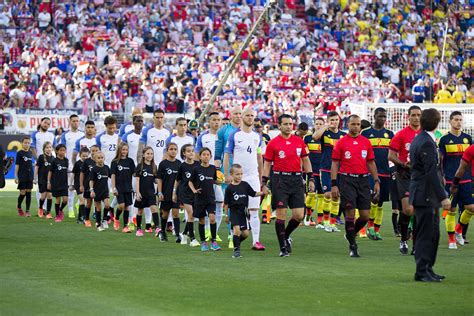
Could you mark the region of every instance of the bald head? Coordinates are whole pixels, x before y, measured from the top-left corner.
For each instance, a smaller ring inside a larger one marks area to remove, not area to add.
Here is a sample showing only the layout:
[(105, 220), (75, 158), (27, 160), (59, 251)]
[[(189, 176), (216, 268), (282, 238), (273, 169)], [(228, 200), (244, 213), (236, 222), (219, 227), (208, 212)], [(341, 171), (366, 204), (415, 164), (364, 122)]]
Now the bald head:
[(240, 106), (236, 106), (234, 107), (233, 107), (230, 113), (230, 118), (231, 124), (235, 127), (239, 127), (241, 123), (242, 119), (242, 109)]

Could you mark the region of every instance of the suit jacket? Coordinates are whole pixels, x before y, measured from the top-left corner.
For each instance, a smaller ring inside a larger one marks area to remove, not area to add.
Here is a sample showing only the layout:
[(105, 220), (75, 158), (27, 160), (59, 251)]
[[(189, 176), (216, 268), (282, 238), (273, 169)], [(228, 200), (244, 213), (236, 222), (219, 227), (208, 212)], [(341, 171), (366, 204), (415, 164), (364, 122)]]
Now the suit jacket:
[(442, 200), (448, 197), (444, 187), (441, 169), (439, 155), (436, 143), (426, 131), (422, 131), (412, 142), (410, 148), (411, 178), (409, 190), (410, 194), (409, 199), (411, 205), (438, 208), (439, 208)]

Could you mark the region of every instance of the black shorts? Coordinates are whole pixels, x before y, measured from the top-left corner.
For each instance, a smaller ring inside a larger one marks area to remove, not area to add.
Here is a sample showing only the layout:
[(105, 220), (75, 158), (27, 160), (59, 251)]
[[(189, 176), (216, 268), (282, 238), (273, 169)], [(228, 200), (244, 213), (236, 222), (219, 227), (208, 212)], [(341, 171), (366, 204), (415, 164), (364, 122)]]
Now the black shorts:
[(186, 204), (193, 205), (194, 203), (194, 196), (192, 193), (188, 194), (186, 192), (182, 194), (178, 193), (178, 203), (181, 204)]
[(399, 199), (408, 198), (409, 196), (409, 190), (411, 175), (411, 171), (408, 169), (402, 168), (398, 168), (397, 171), (396, 175), (397, 183), (397, 188), (399, 195)]
[(110, 198), (110, 194), (108, 190), (107, 191), (99, 192), (95, 192), (94, 202), (100, 202)]
[(84, 192), (83, 195), (84, 199), (91, 199), (90, 192), (88, 188), (84, 188)]
[(134, 207), (141, 209), (147, 208), (149, 207), (157, 204), (155, 195), (151, 196), (142, 196), (141, 202), (135, 199)]
[(206, 204), (194, 204), (193, 211), (193, 217), (196, 218), (203, 218), (209, 215), (210, 214), (215, 214), (216, 208), (216, 203), (208, 203)]
[(371, 204), (371, 196), (369, 180), (367, 176), (358, 178), (344, 175), (339, 175), (339, 188), (341, 200), (341, 207), (345, 210), (359, 209), (360, 210), (370, 210)]
[(180, 207), (181, 206), (177, 203), (172, 202), (174, 201), (164, 201), (160, 202), (160, 209), (168, 212), (169, 211), (172, 209), (179, 209)]
[(74, 186), (74, 189), (75, 191), (78, 196), (81, 195), (80, 188), (79, 186)]
[(315, 192), (318, 194), (322, 194), (324, 193), (321, 183), (321, 179), (320, 175), (316, 175), (314, 176), (315, 184)]
[(392, 174), (390, 188), (390, 199), (392, 203), (392, 210), (399, 210), (401, 209), (400, 200), (399, 196), (398, 191), (397, 183), (395, 174)]
[(133, 200), (131, 191), (126, 193), (119, 193), (117, 197), (117, 203), (120, 204), (124, 204), (125, 206), (129, 206), (133, 204)]
[(274, 207), (279, 209), (284, 208), (284, 209), (289, 207), (291, 209), (300, 208), (304, 208), (305, 204), (305, 187), (301, 175), (297, 174), (287, 175), (278, 174), (277, 172), (274, 172), (271, 185), (272, 191), (272, 204)]
[(33, 181), (20, 181), (18, 184), (17, 189), (20, 190), (31, 190), (33, 187)]
[(244, 208), (242, 209), (236, 208), (238, 209), (234, 209), (230, 210), (230, 222), (232, 227), (237, 226), (239, 226), (241, 231), (248, 230), (249, 228), (248, 222), (248, 218)]
[(51, 190), (48, 190), (47, 187), (47, 183), (38, 183), (38, 189), (39, 193), (51, 192)]
[[(391, 182), (391, 178), (389, 177), (383, 177), (379, 176), (380, 182), (380, 189), (379, 202), (385, 202), (389, 201), (390, 197)], [(370, 184), (371, 192), (373, 192), (374, 186), (374, 182), (372, 178), (370, 176), (369, 180)]]
[(56, 198), (57, 197), (61, 197), (68, 196), (69, 192), (67, 189), (63, 189), (59, 190), (51, 190), (52, 194), (52, 196)]

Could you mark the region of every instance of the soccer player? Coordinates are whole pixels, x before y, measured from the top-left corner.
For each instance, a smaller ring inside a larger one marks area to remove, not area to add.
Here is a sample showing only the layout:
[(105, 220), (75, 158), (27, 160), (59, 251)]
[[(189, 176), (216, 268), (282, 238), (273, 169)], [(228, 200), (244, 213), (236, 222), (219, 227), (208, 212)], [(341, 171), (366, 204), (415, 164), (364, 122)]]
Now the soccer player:
[(68, 173), (69, 163), (66, 157), (66, 146), (62, 144), (58, 144), (55, 149), (56, 153), (56, 158), (53, 159), (50, 169), (48, 173), (48, 180), (47, 187), (52, 193), (52, 195), (55, 199), (55, 209), (56, 215), (55, 222), (62, 222), (64, 218), (64, 209), (68, 202)]
[[(368, 177), (369, 171), (374, 181), (374, 201), (378, 202), (380, 187), (380, 181), (378, 177), (373, 148), (370, 141), (360, 134), (361, 128), (361, 120), (359, 116), (355, 115), (351, 115), (348, 120), (349, 134), (345, 135), (334, 147), (332, 155), (333, 160), (331, 170), (331, 193), (334, 199), (340, 198), (344, 210), (346, 238), (349, 243), (350, 257), (359, 257), (357, 242), (355, 241), (357, 233), (366, 225), (369, 217), (371, 196), (371, 192)], [(355, 211), (356, 207), (359, 211), (359, 218), (355, 219)]]
[(420, 126), (421, 108), (418, 106), (411, 106), (408, 110), (408, 115), (409, 125), (395, 134), (390, 143), (388, 159), (394, 163), (396, 167), (396, 175), (397, 187), (401, 203), (402, 211), (399, 218), (401, 237), (399, 251), (404, 255), (408, 255), (408, 246), (407, 242), (409, 238), (408, 228), (409, 226), (410, 218), (413, 214), (413, 212), (409, 207), (409, 200), (410, 170), (409, 151), (411, 143), (416, 136), (421, 132)]
[(118, 134), (116, 133), (117, 129), (117, 120), (113, 116), (109, 116), (104, 119), (105, 131), (97, 136), (96, 139), (97, 144), (100, 150), (104, 156), (104, 164), (110, 168), (112, 160), (116, 157), (117, 147), (120, 141)]
[(128, 144), (121, 142), (118, 147), (116, 157), (112, 160), (112, 164), (110, 169), (112, 186), (112, 191), (118, 202), (118, 208), (114, 220), (114, 230), (118, 231), (120, 227), (120, 217), (123, 211), (123, 226), (122, 233), (131, 233), (128, 227), (129, 213), (129, 208), (133, 203), (132, 195), (133, 189), (132, 185), (133, 175), (135, 172), (135, 164), (132, 158), (129, 157), (129, 148)]
[(75, 163), (72, 171), (74, 179), (74, 188), (78, 197), (79, 201), (79, 210), (76, 223), (80, 224), (84, 224), (85, 218), (85, 200), (81, 191), (81, 173), (84, 162), (89, 157), (90, 151), (87, 147), (82, 147), (79, 154), (79, 159)]
[[(20, 192), (17, 203), (17, 210), (20, 217), (27, 216), (25, 217), (30, 217), (31, 195), (31, 191), (33, 187), (34, 174), (33, 167), (33, 155), (30, 149), (31, 139), (28, 135), (22, 138), (22, 148), (17, 153), (15, 161), (15, 183), (18, 185), (17, 188)], [(21, 206), (23, 201), (26, 197), (26, 212), (24, 212)], [(42, 148), (41, 151), (42, 154)]]
[[(96, 156), (99, 151), (99, 147), (96, 145), (92, 145), (90, 149), (90, 157), (85, 160), (82, 166), (80, 177), (80, 191), (83, 195), (85, 202), (84, 215), (85, 219), (84, 223), (85, 227), (92, 227), (90, 220), (90, 214), (92, 206), (92, 198), (90, 194), (90, 178), (91, 172), (93, 168), (96, 164), (95, 159), (96, 161)], [(99, 224), (100, 226), (100, 219)]]
[[(195, 140), (193, 136), (189, 135), (186, 133), (187, 129), (187, 122), (186, 118), (182, 117), (176, 119), (176, 133), (174, 133), (167, 138), (165, 142), (165, 146), (166, 146), (170, 143), (175, 143), (178, 147), (178, 151), (176, 152), (180, 152), (183, 145), (190, 144), (194, 146)], [(181, 157), (175, 157), (180, 161), (181, 161)]]
[[(260, 189), (261, 185), (261, 179), (263, 164), (261, 151), (262, 141), (261, 136), (253, 130), (253, 122), (256, 114), (252, 108), (246, 107), (242, 114), (242, 120), (240, 128), (230, 135), (225, 149), (224, 162), (224, 173), (226, 175), (226, 183), (229, 184), (232, 180), (229, 171), (232, 164), (238, 164), (242, 166), (243, 176), (243, 180), (247, 182), (257, 193)], [(265, 247), (260, 242), (260, 221), (259, 216), (260, 198), (256, 197), (250, 197), (248, 208), (250, 220), (249, 219), (253, 241), (253, 250), (264, 251)], [(231, 165), (231, 159), (233, 162)]]
[[(460, 165), (463, 154), (472, 143), (471, 136), (462, 131), (463, 119), (462, 112), (455, 111), (450, 114), (449, 120), (450, 126), (450, 130), (446, 135), (442, 136), (439, 142), (439, 148), (441, 155), (441, 162), (446, 185), (446, 189), (449, 193), (456, 173)], [(467, 169), (460, 177), (459, 183), (457, 186), (457, 193), (453, 198), (451, 202), (451, 210), (445, 210), (447, 213), (445, 220), (446, 230), (448, 234), (448, 249), (457, 249), (455, 234), (456, 220), (455, 222), (456, 207), (469, 204), (471, 200), (471, 173)]]
[(233, 229), (233, 241), (234, 245), (233, 258), (241, 258), (240, 245), (248, 236), (248, 232), (247, 215), (246, 210), (249, 204), (248, 199), (251, 197), (256, 197), (265, 195), (268, 191), (266, 186), (263, 187), (263, 192), (256, 192), (247, 182), (242, 181), (243, 173), (242, 167), (238, 164), (233, 164), (230, 169), (230, 175), (232, 179), (226, 190), (224, 201), (224, 207), (227, 215), (226, 222), (230, 222)]
[(85, 135), (76, 141), (73, 154), (73, 162), (75, 163), (77, 159), (77, 155), (79, 154), (81, 148), (85, 147), (91, 150), (91, 147), (97, 144), (96, 139), (96, 129), (94, 121), (88, 120), (90, 121), (86, 121), (85, 126)]
[(323, 127), (315, 131), (312, 138), (316, 141), (321, 140), (321, 149), (322, 153), (320, 167), (320, 171), (321, 183), (324, 194), (323, 210), (324, 220), (324, 228), (326, 232), (338, 232), (339, 230), (336, 226), (338, 213), (339, 215), (340, 200), (333, 197), (331, 199), (331, 178), (330, 174), (332, 159), (332, 152), (335, 145), (346, 133), (339, 130), (340, 118), (337, 112), (332, 111), (327, 114), (327, 124)]
[(150, 208), (154, 225), (155, 225), (155, 231), (154, 236), (158, 237), (161, 230), (159, 227), (159, 219), (157, 211), (155, 185), (157, 182), (157, 168), (154, 159), (154, 149), (148, 146), (143, 149), (141, 156), (142, 158), (135, 171), (136, 193), (136, 197), (134, 206), (138, 209), (137, 216), (137, 226), (136, 237), (143, 237), (143, 233), (141, 226), (143, 210), (146, 208)]
[(135, 108), (132, 112), (132, 121), (121, 125), (119, 131), (119, 137), (122, 138), (123, 138), (123, 136), (136, 128), (135, 125), (135, 119), (133, 119), (137, 116), (141, 116), (142, 118), (142, 113), (141, 109), (137, 108)]
[[(110, 169), (105, 163), (105, 155), (100, 151), (95, 154), (95, 160), (96, 164), (92, 168), (90, 175), (89, 188), (90, 186), (90, 196), (94, 201), (96, 224), (97, 231), (102, 231), (108, 228), (108, 219), (107, 215), (110, 210), (109, 187)], [(102, 222), (101, 219), (102, 202), (104, 205), (104, 209)]]
[(195, 247), (200, 245), (198, 241), (195, 239), (194, 230), (193, 206), (194, 202), (194, 196), (188, 184), (191, 178), (192, 173), (195, 167), (199, 166), (199, 162), (195, 161), (194, 149), (193, 146), (188, 144), (183, 146), (181, 150), (181, 157), (184, 161), (180, 166), (174, 186), (172, 199), (174, 203), (182, 204), (187, 214), (186, 219), (186, 227), (183, 233), (181, 244), (187, 245), (188, 237), (190, 238), (190, 246)]
[[(270, 204), (271, 204), (271, 194), (261, 198), (262, 218), (262, 223), (270, 224), (271, 219), (276, 218), (276, 212), (272, 212)], [(268, 134), (264, 132), (262, 119), (256, 117), (254, 120), (254, 130), (261, 136), (262, 140), (262, 147), (261, 145), (262, 153), (262, 157), (265, 153), (266, 147), (271, 138)]]
[(181, 243), (182, 239), (180, 235), (179, 204), (173, 201), (172, 198), (174, 185), (178, 174), (181, 163), (177, 158), (178, 150), (178, 145), (172, 142), (169, 142), (166, 147), (167, 154), (165, 159), (161, 161), (158, 167), (158, 183), (157, 187), (158, 193), (158, 200), (160, 201), (161, 219), (161, 231), (158, 238), (163, 242), (168, 241), (166, 230), (166, 224), (168, 220), (170, 211), (171, 211), (176, 239), (176, 243)]
[(191, 176), (188, 183), (189, 186), (194, 195), (193, 216), (194, 217), (199, 219), (199, 233), (201, 240), (201, 251), (208, 251), (209, 247), (206, 241), (205, 232), (205, 216), (209, 217), (211, 232), (211, 250), (218, 251), (222, 248), (216, 243), (216, 233), (215, 210), (216, 206), (215, 201), (214, 184), (216, 184), (217, 176), (217, 171), (214, 165), (210, 165), (211, 155), (211, 151), (205, 147), (200, 150), (199, 155), (201, 163), (193, 169)]
[[(47, 189), (48, 175), (52, 162), (54, 158), (52, 154), (53, 149), (52, 147), (52, 143), (46, 141), (43, 145), (43, 153), (38, 158), (36, 162), (35, 173), (34, 177), (35, 181), (34, 182), (38, 184), (38, 190), (40, 193), (40, 202), (38, 206), (38, 217), (42, 218), (45, 215), (48, 219), (53, 217), (50, 215), (52, 204), (52, 198), (51, 191)], [(44, 212), (44, 203), (47, 199), (47, 205), (46, 212)]]
[(165, 117), (165, 113), (162, 109), (158, 109), (154, 111), (153, 118), (153, 126), (146, 127), (143, 131), (138, 152), (137, 160), (141, 162), (141, 154), (145, 146), (152, 148), (154, 153), (154, 161), (159, 164), (163, 160), (165, 145), (166, 141), (170, 135), (169, 130), (164, 127)]
[(457, 170), (451, 186), (451, 193), (453, 196), (457, 196), (458, 200), (464, 203), (464, 210), (461, 215), (458, 223), (455, 228), (455, 236), (456, 240), (460, 245), (464, 245), (465, 241), (463, 236), (464, 230), (469, 223), (471, 218), (474, 214), (474, 198), (466, 192), (472, 183), (461, 184), (461, 180), (463, 176), (469, 168), (473, 166), (474, 160), (474, 145), (470, 145), (465, 151), (463, 155), (458, 169)]
[[(391, 182), (391, 176), (388, 159), (388, 154), (390, 142), (394, 135), (393, 132), (385, 128), (385, 124), (387, 119), (387, 111), (383, 108), (376, 108), (374, 112), (374, 126), (363, 130), (360, 134), (369, 140), (373, 148), (375, 159), (375, 163), (377, 167), (377, 171), (380, 181), (380, 193), (377, 204), (372, 200), (368, 222), (368, 229), (367, 234), (370, 239), (375, 240), (382, 240), (380, 229), (383, 217), (383, 203), (389, 201), (390, 196)], [(374, 190), (374, 183), (369, 177), (371, 190)]]
[(75, 218), (74, 209), (74, 174), (73, 176), (72, 171), (74, 164), (73, 157), (75, 146), (77, 141), (85, 135), (82, 131), (79, 130), (79, 122), (80, 124), (79, 116), (73, 113), (69, 118), (70, 129), (62, 133), (60, 143), (66, 146), (66, 157), (69, 163), (69, 167), (68, 172), (69, 172), (68, 179), (69, 188), (68, 197), (68, 211), (69, 218)]
[(55, 137), (54, 133), (48, 131), (51, 124), (50, 118), (44, 116), (41, 120), (38, 130), (33, 133), (31, 137), (31, 150), (33, 158), (37, 159), (37, 157), (43, 153), (42, 149), (45, 142), (50, 142), (55, 147)]
[[(292, 135), (293, 123), (292, 117), (286, 114), (282, 114), (278, 119), (280, 134), (268, 143), (265, 154), (264, 169), (262, 179), (263, 186), (268, 184), (271, 165), (273, 162), (273, 174), (271, 183), (274, 202), (277, 210), (277, 216), (275, 228), (280, 247), (280, 257), (288, 257), (291, 250), (291, 242), (290, 235), (299, 225), (304, 215), (305, 191), (303, 174), (301, 170), (302, 166), (306, 176), (310, 178), (309, 188), (312, 193), (315, 187), (312, 175), (311, 163), (308, 157), (309, 152), (305, 143), (299, 136)], [(286, 214), (289, 207), (292, 212), (292, 217), (285, 229)]]
[[(315, 180), (315, 192), (310, 192), (307, 194), (306, 205), (306, 221), (309, 222), (309, 225), (314, 225), (314, 223), (311, 223), (311, 218), (313, 211), (317, 210), (317, 220), (316, 229), (323, 229), (325, 225), (322, 225), (323, 217), (323, 211), (324, 195), (323, 190), (321, 185), (320, 170), (320, 165), (322, 153), (321, 146), (321, 140), (313, 140), (312, 134), (304, 135), (304, 143), (308, 146), (309, 154), (309, 158), (311, 162), (313, 173), (313, 177)], [(322, 118), (316, 118), (315, 123), (315, 130), (320, 130), (325, 124), (325, 120)]]

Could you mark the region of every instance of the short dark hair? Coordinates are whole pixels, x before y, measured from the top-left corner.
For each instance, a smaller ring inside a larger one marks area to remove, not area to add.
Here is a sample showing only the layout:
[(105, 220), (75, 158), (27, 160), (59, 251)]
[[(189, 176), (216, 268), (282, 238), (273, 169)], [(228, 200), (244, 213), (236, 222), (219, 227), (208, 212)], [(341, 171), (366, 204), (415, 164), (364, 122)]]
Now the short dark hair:
[(117, 124), (117, 120), (112, 116), (107, 116), (104, 120), (104, 121), (105, 126), (114, 125), (112, 124)]
[(381, 112), (386, 112), (386, 109), (382, 107), (379, 107), (375, 109), (374, 112), (374, 116)]
[(183, 117), (180, 117), (176, 119), (175, 123), (177, 126), (179, 122), (184, 121), (187, 123), (187, 119)]
[(171, 146), (175, 146), (178, 147), (178, 145), (177, 144), (173, 142), (169, 142), (166, 146), (166, 150), (168, 150)]
[(353, 114), (348, 117), (348, 122), (352, 119), (360, 119), (360, 116), (356, 115), (357, 114)]
[(459, 111), (454, 111), (450, 114), (449, 119), (450, 120), (451, 120), (455, 117), (453, 116), (462, 116), (462, 113)]
[(361, 129), (365, 129), (369, 127), (371, 127), (371, 123), (367, 120), (363, 119), (361, 121)]
[(209, 148), (205, 147), (204, 147), (200, 149), (199, 152), (199, 156), (201, 156), (203, 152), (207, 152), (206, 151), (210, 153), (210, 154), (212, 158), (212, 152)]
[(182, 146), (181, 149), (180, 155), (183, 160), (185, 160), (185, 153), (188, 147), (190, 147), (194, 148), (194, 146), (190, 144), (186, 144)]
[(89, 148), (85, 147), (82, 147), (80, 150), (79, 154), (85, 153), (89, 153), (90, 152)]
[(22, 138), (22, 142), (25, 140), (31, 140), (31, 137), (29, 136), (25, 136), (23, 137)]
[(307, 123), (305, 122), (303, 122), (299, 124), (297, 129), (299, 130), (306, 131), (310, 128), (309, 127)]
[(72, 116), (71, 114), (69, 118), (70, 120), (74, 118), (78, 118), (80, 117), (76, 114), (72, 114)]
[(278, 119), (278, 124), (281, 124), (283, 120), (283, 119), (288, 118), (292, 120), (293, 120), (292, 116), (291, 116), (288, 114), (283, 114), (279, 116)]
[(133, 115), (132, 122), (134, 122), (138, 119), (142, 119), (143, 121), (143, 116), (141, 115), (135, 115), (134, 117)]
[(99, 149), (100, 151), (100, 146), (98, 145), (92, 145), (90, 148), (90, 149), (95, 148)]
[(41, 119), (41, 123), (46, 120), (50, 120), (50, 121), (52, 120), (48, 117), (44, 117)]
[(319, 121), (325, 122), (325, 119), (321, 117), (318, 117), (314, 120), (316, 121), (321, 120)]
[(95, 126), (95, 122), (91, 120), (89, 120), (85, 122), (85, 126), (91, 125)]
[(157, 109), (155, 110), (154, 110), (153, 114), (156, 115), (154, 114), (160, 113), (164, 115), (165, 113), (166, 112), (162, 109)]
[(214, 115), (219, 115), (219, 113), (215, 111), (208, 114), (209, 118), (210, 117)]
[(421, 128), (426, 131), (432, 131), (436, 129), (441, 119), (441, 115), (440, 115), (439, 111), (433, 108), (431, 108), (423, 111), (420, 118)]
[(408, 115), (410, 115), (413, 110), (420, 110), (421, 112), (421, 108), (419, 106), (415, 105), (411, 106), (410, 106), (408, 110)]
[(63, 144), (59, 144), (55, 147), (55, 151), (58, 151), (63, 148), (66, 149), (66, 146)]
[(331, 111), (327, 113), (327, 118), (333, 117), (336, 116), (338, 116), (339, 118), (339, 114), (335, 111)]

